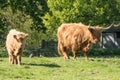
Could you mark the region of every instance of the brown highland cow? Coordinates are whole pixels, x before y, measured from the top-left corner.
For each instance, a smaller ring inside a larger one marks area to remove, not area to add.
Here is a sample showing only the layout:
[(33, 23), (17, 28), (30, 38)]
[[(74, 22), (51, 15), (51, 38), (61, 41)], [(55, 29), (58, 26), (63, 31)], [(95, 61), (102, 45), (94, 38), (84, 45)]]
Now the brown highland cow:
[(103, 31), (110, 28), (113, 25), (108, 26), (110, 27), (104, 28), (97, 26), (92, 27), (85, 25), (81, 23), (65, 23), (67, 24), (62, 24), (58, 29), (57, 35), (58, 37), (58, 53), (63, 55), (65, 59), (69, 59), (69, 54), (67, 53), (71, 50), (74, 56), (75, 59), (76, 57), (76, 56), (78, 52), (78, 51), (82, 51), (84, 54), (86, 60), (88, 60), (88, 55), (90, 48), (92, 44), (96, 44), (100, 42), (100, 39), (102, 32)]

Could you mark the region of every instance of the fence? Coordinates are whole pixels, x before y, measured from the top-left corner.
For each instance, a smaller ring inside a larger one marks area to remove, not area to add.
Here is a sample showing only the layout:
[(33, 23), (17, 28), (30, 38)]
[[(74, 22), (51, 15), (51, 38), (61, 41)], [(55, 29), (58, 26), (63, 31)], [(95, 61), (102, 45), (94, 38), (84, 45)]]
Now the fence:
[(29, 57), (38, 56), (42, 57), (43, 56), (58, 56), (57, 49), (57, 42), (55, 41), (47, 41), (43, 40), (41, 46), (42, 47), (37, 49), (31, 50), (28, 51), (30, 55), (29, 56)]

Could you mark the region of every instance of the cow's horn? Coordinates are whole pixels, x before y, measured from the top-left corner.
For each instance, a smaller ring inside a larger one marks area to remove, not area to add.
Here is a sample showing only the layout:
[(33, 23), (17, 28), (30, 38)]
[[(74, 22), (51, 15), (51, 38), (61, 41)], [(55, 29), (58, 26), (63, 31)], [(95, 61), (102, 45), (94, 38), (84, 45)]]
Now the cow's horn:
[(89, 28), (93, 29), (95, 27), (93, 27), (89, 25)]
[(105, 28), (102, 28), (103, 31), (109, 29), (113, 26), (114, 23), (111, 24), (111, 25)]
[(91, 27), (89, 23), (88, 27), (91, 28), (92, 26)]
[(120, 26), (120, 22), (119, 24), (114, 24), (114, 27), (116, 27)]

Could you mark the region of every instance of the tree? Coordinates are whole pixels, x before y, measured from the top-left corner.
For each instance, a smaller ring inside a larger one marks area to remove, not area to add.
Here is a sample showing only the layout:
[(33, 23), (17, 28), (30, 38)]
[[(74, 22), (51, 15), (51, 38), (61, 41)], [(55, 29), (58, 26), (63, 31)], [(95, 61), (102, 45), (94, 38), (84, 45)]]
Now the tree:
[(47, 31), (51, 36), (52, 37), (56, 37), (55, 35), (57, 31), (57, 28), (63, 23), (77, 23), (81, 22), (88, 25), (88, 24), (93, 25), (100, 25), (105, 26), (111, 23), (112, 22), (120, 19), (120, 15), (119, 17), (120, 12), (119, 8), (120, 6), (116, 0), (105, 0), (107, 1), (103, 0), (55, 0), (53, 3), (53, 0), (48, 0), (48, 2), (49, 12), (45, 14), (44, 18), (43, 16), (43, 21), (46, 27), (47, 27)]
[(7, 28), (6, 21), (6, 20), (3, 15), (0, 14), (0, 45), (1, 43), (0, 47), (6, 45), (4, 44), (5, 38), (4, 36), (7, 34), (4, 33)]
[(39, 0), (22, 0), (24, 1), (18, 0), (9, 0), (9, 4), (14, 14), (17, 10), (18, 10), (24, 13), (25, 14), (30, 16), (30, 17), (33, 21), (33, 22), (30, 28), (33, 29), (38, 30), (36, 31), (41, 31), (41, 30), (45, 31), (46, 27), (45, 29), (43, 22), (42, 24), (42, 19), (41, 18), (47, 10), (46, 4), (47, 6), (46, 1), (47, 0), (41, 0), (43, 1)]

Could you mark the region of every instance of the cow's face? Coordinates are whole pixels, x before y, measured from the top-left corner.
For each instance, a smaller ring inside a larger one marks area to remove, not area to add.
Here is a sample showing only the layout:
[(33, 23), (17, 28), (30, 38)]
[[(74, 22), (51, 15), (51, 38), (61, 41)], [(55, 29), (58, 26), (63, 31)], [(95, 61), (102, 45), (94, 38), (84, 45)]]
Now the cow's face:
[(102, 27), (94, 26), (96, 27), (90, 28), (89, 29), (92, 35), (91, 36), (91, 42), (94, 44), (96, 44), (100, 42), (100, 38), (102, 33), (102, 29), (101, 31)]
[(28, 34), (24, 33), (20, 32), (22, 33), (16, 34), (15, 33), (14, 38), (19, 42), (23, 42), (26, 38), (27, 36), (28, 38)]

